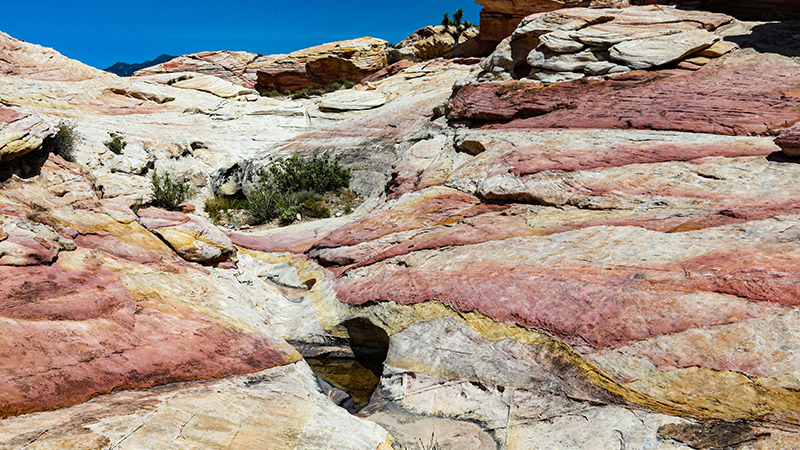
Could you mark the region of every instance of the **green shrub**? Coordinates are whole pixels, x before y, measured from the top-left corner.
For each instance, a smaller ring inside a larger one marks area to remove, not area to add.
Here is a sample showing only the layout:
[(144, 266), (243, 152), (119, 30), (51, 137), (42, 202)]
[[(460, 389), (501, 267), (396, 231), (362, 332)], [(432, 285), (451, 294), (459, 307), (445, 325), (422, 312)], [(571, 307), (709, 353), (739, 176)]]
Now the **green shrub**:
[(270, 187), (262, 183), (255, 187), (247, 194), (248, 206), (248, 210), (254, 223), (258, 224), (270, 221), (276, 218), (278, 214), (279, 193)]
[(297, 220), (298, 213), (301, 217), (326, 218), (332, 215), (321, 194), (345, 187), (350, 183), (350, 170), (340, 165), (338, 157), (333, 159), (327, 153), (305, 160), (295, 156), (277, 161), (267, 169), (263, 170), (259, 181), (250, 191), (247, 196), (249, 212), (255, 225), (277, 219), (281, 225), (288, 225)]
[(345, 205), (343, 209), (343, 213), (346, 214), (350, 214), (352, 211), (352, 206), (350, 205)]
[(109, 141), (103, 144), (113, 153), (117, 154), (117, 155), (121, 154), (123, 149), (125, 148), (127, 144), (124, 140), (117, 136), (115, 136)]
[(292, 95), (292, 99), (307, 99), (313, 96), (320, 96), (324, 93), (319, 90), (311, 88), (306, 88), (297, 91)]
[(81, 140), (75, 132), (75, 126), (74, 122), (62, 121), (58, 125), (58, 130), (56, 134), (50, 142), (50, 147), (48, 150), (55, 154), (60, 156), (67, 161), (74, 162), (76, 146)]
[(283, 95), (279, 91), (275, 90), (270, 90), (272, 91), (265, 91), (261, 93), (261, 96), (270, 97), (277, 97)]
[(216, 195), (205, 200), (204, 205), (204, 210), (208, 215), (211, 220), (215, 223), (219, 222), (222, 218), (222, 213), (231, 210), (245, 210), (249, 209), (249, 204), (248, 200), (244, 199), (233, 198), (225, 196)]
[(163, 176), (159, 176), (158, 172), (154, 169), (151, 181), (151, 185), (153, 192), (153, 198), (152, 205), (170, 210), (178, 210), (180, 205), (186, 201), (189, 197), (189, 184), (180, 180), (174, 181), (166, 170)]
[(320, 194), (349, 186), (351, 175), (350, 169), (339, 165), (340, 156), (332, 159), (328, 153), (323, 154), (304, 160), (295, 155), (287, 159), (280, 159), (271, 166), (268, 171), (262, 172), (262, 181), (272, 184), (278, 190), (284, 192), (291, 192), (312, 191)]

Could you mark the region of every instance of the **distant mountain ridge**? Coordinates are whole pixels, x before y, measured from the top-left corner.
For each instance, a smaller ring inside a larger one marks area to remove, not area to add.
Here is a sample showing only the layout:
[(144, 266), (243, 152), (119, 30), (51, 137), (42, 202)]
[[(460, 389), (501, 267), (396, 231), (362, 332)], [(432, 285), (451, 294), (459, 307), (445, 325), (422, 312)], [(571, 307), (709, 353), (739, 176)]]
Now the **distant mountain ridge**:
[(138, 70), (149, 67), (166, 62), (175, 58), (174, 56), (163, 54), (152, 60), (140, 63), (130, 63), (118, 62), (103, 70), (122, 76), (131, 76)]

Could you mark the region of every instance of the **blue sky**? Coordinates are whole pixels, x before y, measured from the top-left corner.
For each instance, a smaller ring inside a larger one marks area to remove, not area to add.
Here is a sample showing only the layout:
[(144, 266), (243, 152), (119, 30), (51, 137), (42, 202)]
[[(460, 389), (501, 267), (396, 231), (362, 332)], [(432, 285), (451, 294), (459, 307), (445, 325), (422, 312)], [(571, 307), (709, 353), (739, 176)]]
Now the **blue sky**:
[(480, 7), (472, 0), (409, 0), (386, 2), (351, 0), (338, 2), (315, 0), (302, 2), (292, 1), (234, 0), (222, 1), (198, 0), (178, 2), (166, 0), (113, 1), (81, 0), (66, 1), (48, 0), (1, 0), (0, 30), (19, 39), (53, 48), (70, 57), (99, 68), (105, 68), (118, 61), (133, 63), (152, 59), (163, 53), (176, 55), (208, 50), (243, 50), (262, 54), (283, 53), (327, 42), (366, 36), (379, 37), (395, 43), (422, 26), (440, 23), (443, 14), (463, 7), (466, 19), (478, 23)]

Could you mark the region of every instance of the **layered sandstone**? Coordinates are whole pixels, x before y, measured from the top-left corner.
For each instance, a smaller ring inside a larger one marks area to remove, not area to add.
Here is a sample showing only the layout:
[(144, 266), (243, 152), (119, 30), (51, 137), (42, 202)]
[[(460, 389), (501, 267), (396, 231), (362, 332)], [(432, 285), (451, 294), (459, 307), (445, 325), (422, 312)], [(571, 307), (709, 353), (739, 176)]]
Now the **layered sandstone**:
[(358, 82), (365, 77), (387, 66), (386, 49), (386, 41), (365, 37), (351, 40), (329, 43), (294, 52), (274, 60), (258, 70), (256, 89), (261, 90), (293, 91), (310, 87), (322, 87), (339, 80)]
[[(597, 76), (550, 86), (531, 81), (483, 82), (456, 60), (412, 65), (371, 84), (366, 94), (339, 94), (312, 100), (258, 99), (250, 103), (140, 78), (41, 83), (2, 76), (0, 96), (17, 118), (72, 116), (82, 140), (73, 165), (39, 148), (11, 160), (0, 188), (0, 274), (5, 332), (2, 342), (5, 418), (0, 423), (0, 446), (46, 448), (383, 448), (435, 444), (442, 448), (573, 449), (624, 448), (797, 448), (800, 404), (797, 392), (800, 265), (800, 166), (791, 154), (793, 129), (774, 135), (800, 119), (796, 60), (737, 48), (716, 41), (687, 59), (710, 58), (698, 71), (655, 65), (623, 76)], [(281, 228), (219, 230), (195, 213), (129, 208), (149, 195), (147, 178), (155, 166), (195, 185), (198, 207), (207, 194), (245, 192), (259, 169), (278, 157), (328, 152), (353, 169), (352, 186), (366, 201), (352, 214)], [(540, 45), (562, 55), (580, 54), (587, 45), (563, 26), (585, 27), (592, 17), (611, 17), (620, 22), (580, 35), (588, 42), (620, 43), (664, 37), (657, 30), (714, 33), (728, 16), (637, 8), (628, 11), (583, 9), (548, 16), (569, 20), (527, 21), (517, 34), (528, 35), (523, 61)], [(300, 356), (330, 355), (354, 364), (314, 365), (329, 381), (318, 381)], [(113, 133), (130, 141), (121, 154), (111, 154), (102, 143)], [(356, 401), (368, 403), (355, 417), (344, 410)], [(377, 390), (364, 389), (366, 371)]]

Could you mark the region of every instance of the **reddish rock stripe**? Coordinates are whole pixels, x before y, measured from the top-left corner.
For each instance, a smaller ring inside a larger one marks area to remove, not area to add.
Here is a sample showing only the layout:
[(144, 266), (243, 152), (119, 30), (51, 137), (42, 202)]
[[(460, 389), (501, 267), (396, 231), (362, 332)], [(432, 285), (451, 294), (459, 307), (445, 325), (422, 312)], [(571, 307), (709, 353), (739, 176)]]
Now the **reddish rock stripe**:
[[(699, 291), (693, 284), (684, 282), (685, 274), (682, 270), (668, 271), (639, 268), (594, 268), (566, 267), (551, 269), (518, 265), (501, 261), (476, 261), (468, 265), (436, 270), (412, 267), (385, 266), (373, 277), (340, 278), (334, 288), (342, 301), (356, 305), (385, 300), (407, 305), (433, 300), (439, 300), (461, 311), (478, 311), (495, 320), (514, 323), (530, 328), (548, 331), (573, 345), (588, 345), (598, 348), (614, 347), (664, 334), (744, 320), (776, 311), (777, 306), (766, 303), (750, 303), (720, 298), (712, 308), (683, 295)], [(792, 278), (781, 280), (776, 289), (800, 280), (795, 273)], [(800, 305), (800, 298), (796, 297), (794, 302)]]
[(311, 229), (307, 230), (296, 230), (289, 228), (275, 231), (266, 236), (258, 236), (234, 232), (224, 232), (232, 242), (236, 246), (252, 250), (266, 252), (288, 252), (297, 254), (301, 254), (306, 252), (310, 249), (318, 242), (325, 237), (325, 233), (320, 234), (315, 230)]
[(86, 272), (75, 272), (58, 264), (54, 266), (22, 269), (0, 268), (0, 321), (2, 325), (0, 364), (4, 369), (0, 377), (0, 417), (68, 406), (117, 389), (143, 388), (171, 382), (219, 377), (252, 372), (287, 363), (287, 353), (275, 348), (275, 343), (263, 337), (246, 334), (186, 308), (180, 309), (158, 298), (140, 298), (126, 290), (116, 275), (98, 266)]
[(612, 80), (585, 79), (538, 89), (531, 83), (516, 82), (469, 85), (459, 90), (450, 101), (450, 120), (468, 120), (474, 122), (499, 121), (508, 123), (493, 124), (491, 128), (519, 128), (534, 129), (557, 128), (632, 128), (743, 135), (766, 132), (767, 126), (778, 127), (796, 122), (800, 117), (800, 68), (788, 59), (776, 56), (766, 57), (757, 63), (746, 60), (747, 52), (740, 52), (741, 56), (725, 59), (723, 63), (710, 64), (696, 72), (671, 71), (637, 72)]
[(444, 222), (454, 222), (462, 218), (478, 215), (483, 212), (491, 210), (491, 206), (481, 205), (476, 197), (454, 190), (444, 190), (436, 196), (423, 196), (394, 205), (390, 205), (384, 209), (371, 214), (356, 222), (345, 226), (332, 232), (313, 247), (318, 249), (348, 246), (371, 240), (393, 233), (432, 226)]
[(709, 157), (725, 157), (766, 156), (778, 150), (774, 145), (757, 145), (753, 142), (718, 143), (714, 144), (684, 145), (654, 144), (630, 145), (581, 149), (572, 149), (567, 153), (554, 152), (552, 149), (536, 147), (518, 148), (503, 156), (499, 164), (509, 168), (510, 172), (518, 176), (532, 174), (547, 170), (559, 172), (568, 172), (617, 167), (633, 164), (694, 161)]

